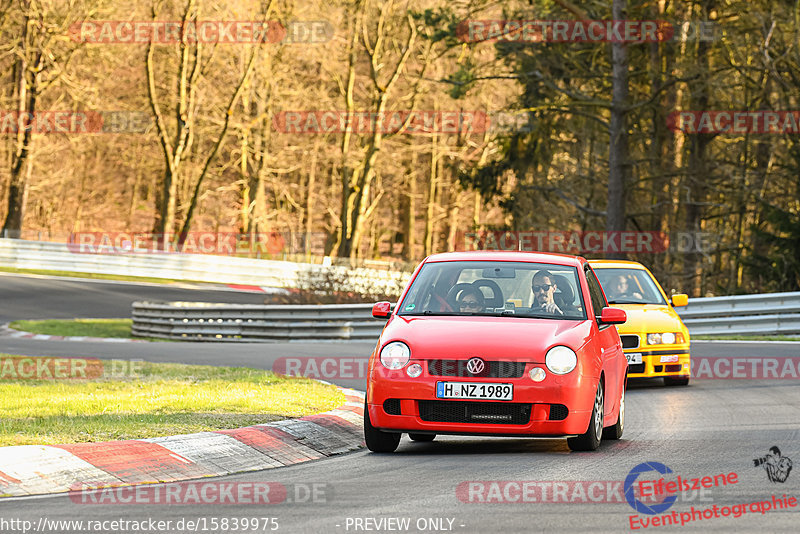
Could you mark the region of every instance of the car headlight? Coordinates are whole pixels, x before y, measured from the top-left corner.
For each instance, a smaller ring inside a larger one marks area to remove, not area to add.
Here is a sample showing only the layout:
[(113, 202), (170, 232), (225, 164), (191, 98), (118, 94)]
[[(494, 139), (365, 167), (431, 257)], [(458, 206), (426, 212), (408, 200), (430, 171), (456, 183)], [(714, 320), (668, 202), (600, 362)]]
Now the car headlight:
[(571, 372), (577, 366), (577, 355), (573, 350), (565, 346), (557, 346), (550, 349), (545, 356), (545, 362), (548, 369), (553, 373), (561, 375)]
[(678, 332), (676, 333), (669, 332), (665, 333), (651, 333), (647, 334), (647, 343), (651, 345), (662, 344), (673, 344), (677, 343), (680, 344), (684, 343), (684, 338), (682, 333)]
[(397, 341), (393, 341), (384, 346), (380, 353), (380, 360), (383, 366), (388, 369), (401, 369), (410, 361), (410, 349), (405, 343)]

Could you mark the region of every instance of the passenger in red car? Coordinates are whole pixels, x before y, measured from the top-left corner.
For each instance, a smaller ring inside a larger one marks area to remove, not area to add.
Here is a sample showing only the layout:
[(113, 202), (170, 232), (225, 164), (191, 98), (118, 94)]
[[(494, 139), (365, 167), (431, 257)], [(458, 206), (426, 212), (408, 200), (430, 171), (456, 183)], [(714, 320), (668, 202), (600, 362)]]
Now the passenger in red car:
[(484, 311), (485, 300), (481, 291), (476, 288), (467, 288), (462, 291), (458, 301), (459, 311), (463, 313), (480, 313)]

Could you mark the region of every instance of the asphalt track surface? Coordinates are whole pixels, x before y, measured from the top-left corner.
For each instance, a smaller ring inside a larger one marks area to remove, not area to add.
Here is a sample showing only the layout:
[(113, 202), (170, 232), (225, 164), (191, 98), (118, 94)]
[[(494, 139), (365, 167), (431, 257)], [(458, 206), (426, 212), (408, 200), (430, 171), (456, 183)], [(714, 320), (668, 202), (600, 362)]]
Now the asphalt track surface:
[[(413, 443), (406, 436), (395, 454), (373, 454), (362, 451), (338, 457), (273, 470), (243, 474), (204, 481), (247, 482), (280, 482), (290, 489), (288, 501), (267, 505), (183, 505), (79, 504), (64, 495), (0, 500), (0, 532), (22, 532), (12, 520), (27, 520), (38, 526), (40, 520), (172, 520), (172, 527), (161, 532), (188, 532), (196, 529), (174, 527), (179, 520), (206, 520), (196, 531), (233, 532), (233, 528), (210, 528), (212, 518), (277, 518), (278, 532), (615, 532), (631, 530), (630, 517), (637, 515), (623, 497), (623, 481), (632, 469), (643, 462), (661, 462), (682, 478), (698, 478), (736, 472), (736, 484), (683, 493), (666, 513), (676, 512), (678, 526), (640, 527), (637, 531), (798, 532), (800, 506), (762, 513), (748, 509), (744, 515), (697, 520), (680, 525), (681, 513), (744, 504), (784, 496), (800, 499), (800, 472), (796, 466), (784, 483), (769, 482), (763, 467), (755, 467), (753, 459), (765, 456), (771, 446), (778, 446), (784, 456), (800, 462), (800, 381), (790, 380), (694, 380), (688, 388), (665, 388), (658, 380), (630, 384), (626, 400), (625, 434), (619, 442), (606, 442), (593, 453), (571, 453), (563, 440), (531, 440), (508, 438), (437, 437), (433, 443)], [(374, 345), (366, 343), (239, 344), (157, 343), (112, 344), (0, 338), (0, 352), (33, 355), (74, 355), (220, 365), (244, 365), (267, 369), (281, 356), (346, 356), (365, 359)], [(73, 316), (100, 317), (120, 316), (133, 299), (154, 298), (146, 287), (54, 280), (0, 277), (0, 320)], [(693, 342), (693, 356), (800, 356), (799, 344)], [(463, 502), (456, 493), (460, 483), (484, 481), (484, 498), (498, 501), (494, 488), (506, 489), (509, 499), (523, 500), (514, 481), (544, 483), (531, 495), (537, 502)], [(615, 502), (571, 502), (573, 485), (565, 497), (554, 495), (549, 481), (602, 481)], [(263, 299), (263, 295), (169, 288), (157, 292), (159, 298), (240, 302), (245, 298)], [(106, 529), (82, 530), (94, 532), (143, 532), (106, 523)], [(298, 499), (311, 484), (321, 488), (316, 499)], [(238, 532), (271, 532), (275, 524), (262, 521), (256, 529)], [(81, 532), (44, 523), (42, 532)], [(363, 379), (332, 381), (363, 389)], [(639, 520), (654, 517), (638, 513)], [(408, 527), (394, 520), (409, 520)]]

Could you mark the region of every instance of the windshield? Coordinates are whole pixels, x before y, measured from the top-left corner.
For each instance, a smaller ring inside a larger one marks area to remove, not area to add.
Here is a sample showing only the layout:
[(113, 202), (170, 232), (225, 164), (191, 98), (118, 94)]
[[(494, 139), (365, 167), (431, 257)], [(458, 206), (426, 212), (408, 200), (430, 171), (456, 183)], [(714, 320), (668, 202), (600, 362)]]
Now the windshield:
[(647, 271), (640, 269), (610, 268), (594, 268), (595, 272), (610, 304), (650, 304), (667, 305), (655, 282)]
[(560, 265), (520, 262), (480, 261), (429, 262), (423, 266), (400, 305), (398, 314), (402, 316), (427, 315), (473, 315), (585, 320), (586, 316), (584, 304), (578, 281), (576, 268)]

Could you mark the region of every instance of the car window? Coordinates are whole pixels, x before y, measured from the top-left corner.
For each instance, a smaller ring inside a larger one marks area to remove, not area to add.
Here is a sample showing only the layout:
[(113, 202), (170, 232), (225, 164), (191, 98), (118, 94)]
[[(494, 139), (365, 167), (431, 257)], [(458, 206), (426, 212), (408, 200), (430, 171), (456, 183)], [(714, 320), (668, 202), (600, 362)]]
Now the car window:
[(598, 268), (595, 272), (611, 304), (652, 304), (667, 305), (655, 282), (647, 271), (640, 269), (612, 268)]
[(595, 315), (599, 316), (603, 308), (607, 306), (600, 283), (598, 281), (592, 269), (587, 267), (586, 272), (587, 281)]
[(476, 261), (427, 262), (421, 269), (399, 307), (398, 315), (454, 315), (537, 316), (542, 315), (543, 301), (547, 303), (548, 297), (540, 295), (538, 300), (532, 288), (535, 280), (542, 293), (547, 293), (556, 305), (555, 313), (551, 307), (547, 318), (562, 319), (586, 319), (585, 307), (577, 276), (577, 268), (570, 266), (522, 262)]

